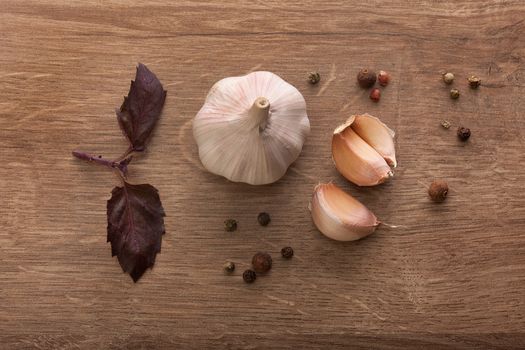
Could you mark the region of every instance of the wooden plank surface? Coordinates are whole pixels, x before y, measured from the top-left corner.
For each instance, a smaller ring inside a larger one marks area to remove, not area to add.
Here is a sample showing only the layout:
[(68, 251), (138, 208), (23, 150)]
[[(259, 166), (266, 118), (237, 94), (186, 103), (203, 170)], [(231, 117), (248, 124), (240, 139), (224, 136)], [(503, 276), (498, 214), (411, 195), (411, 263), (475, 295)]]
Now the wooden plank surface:
[[(0, 0), (0, 341), (6, 349), (73, 349), (278, 348), (439, 349), (525, 348), (525, 221), (523, 156), (525, 141), (525, 4), (521, 1), (272, 1), (192, 1)], [(203, 171), (191, 133), (191, 122), (214, 81), (256, 70), (271, 70), (296, 86), (305, 96), (312, 129), (301, 155), (279, 183), (258, 187), (232, 183)], [(79, 148), (109, 157), (120, 155), (126, 146), (113, 113), (126, 93), (138, 61), (147, 64), (158, 76), (168, 91), (164, 112), (147, 153), (131, 164), (131, 182), (149, 182), (159, 189), (166, 213), (166, 234), (154, 268), (136, 284), (122, 272), (106, 241), (106, 201), (118, 180), (109, 172), (72, 159), (71, 150)], [(344, 180), (331, 164), (330, 141), (332, 129), (352, 113), (374, 113), (395, 130), (399, 166), (393, 180), (375, 188), (358, 188)], [(373, 236), (355, 243), (339, 243), (323, 237), (312, 224), (307, 207), (314, 185), (332, 180), (366, 204), (382, 221), (402, 227), (378, 230)], [(391, 72), (393, 79), (377, 105), (354, 83), (358, 68), (366, 66)], [(241, 274), (255, 251), (268, 250), (276, 259), (272, 272), (252, 285), (243, 284)], [(451, 188), (449, 200), (436, 206), (427, 199), (426, 186), (436, 177), (447, 179)], [(462, 94), (458, 101), (449, 100), (447, 87), (440, 81), (440, 70), (452, 70)], [(456, 140), (455, 129), (459, 124), (472, 128), (472, 137), (465, 145)], [(237, 262), (238, 270), (233, 277), (222, 275), (221, 266), (227, 258)], [(293, 246), (297, 255), (290, 261), (282, 261), (277, 253), (284, 244)], [(232, 217), (239, 221), (239, 230), (233, 234), (222, 231), (222, 220)], [(468, 74), (479, 74), (484, 84), (477, 92), (467, 88)], [(272, 214), (272, 225), (262, 229), (255, 219), (261, 210)], [(307, 85), (305, 75), (317, 69), (323, 78), (318, 86)], [(454, 126), (446, 131), (438, 124), (444, 118)]]

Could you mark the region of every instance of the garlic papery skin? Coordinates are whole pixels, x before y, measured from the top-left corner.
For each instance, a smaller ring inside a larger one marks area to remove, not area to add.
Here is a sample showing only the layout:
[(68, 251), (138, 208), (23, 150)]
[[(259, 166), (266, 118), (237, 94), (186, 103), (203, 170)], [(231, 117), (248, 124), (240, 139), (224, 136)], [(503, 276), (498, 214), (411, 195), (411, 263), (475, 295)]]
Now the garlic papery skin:
[(300, 92), (293, 86), (271, 72), (257, 71), (244, 76), (225, 78), (216, 83), (211, 89), (204, 104), (193, 120), (193, 134), (199, 149), (199, 156), (204, 167), (210, 172), (223, 176), (232, 181), (259, 185), (273, 183), (282, 177), (288, 168), (299, 156), (306, 138), (310, 130), (310, 126), (306, 111), (306, 103)]
[(395, 153), (394, 137), (395, 135), (394, 131), (389, 128), (377, 118), (368, 114), (356, 115), (349, 118), (352, 120), (351, 127), (360, 137), (380, 154), (390, 166), (395, 168), (397, 164)]
[(382, 183), (393, 175), (389, 166), (381, 155), (361, 138), (351, 127), (352, 119), (335, 129), (332, 139), (332, 156), (336, 167), (343, 176), (350, 181), (360, 186), (373, 186)]
[(319, 230), (326, 236), (332, 239), (340, 241), (348, 241), (357, 240), (369, 235), (374, 232), (380, 223), (374, 214), (359, 201), (345, 192), (333, 183), (327, 184), (320, 184), (315, 187), (310, 207), (311, 215), (314, 223)]

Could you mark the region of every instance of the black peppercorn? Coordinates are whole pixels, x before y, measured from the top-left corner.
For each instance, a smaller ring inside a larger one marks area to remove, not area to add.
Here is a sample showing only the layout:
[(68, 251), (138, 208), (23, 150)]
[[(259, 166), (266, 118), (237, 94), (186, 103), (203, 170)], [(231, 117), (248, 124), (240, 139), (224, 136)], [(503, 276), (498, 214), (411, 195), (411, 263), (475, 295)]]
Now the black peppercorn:
[(258, 221), (261, 226), (267, 226), (271, 221), (270, 215), (269, 214), (265, 212), (261, 212), (258, 216)]
[(234, 271), (235, 269), (235, 263), (231, 262), (232, 261), (227, 261), (223, 266), (225, 272), (230, 273)]
[(293, 247), (285, 247), (281, 249), (281, 254), (283, 258), (289, 259), (293, 257), (294, 252), (292, 248)]
[(272, 260), (271, 256), (267, 253), (263, 252), (258, 252), (253, 256), (252, 261), (252, 265), (255, 271), (259, 273), (265, 273), (269, 271), (271, 269), (272, 265)]
[(230, 232), (232, 232), (236, 230), (237, 228), (237, 221), (234, 219), (228, 219), (224, 221), (224, 227), (225, 231)]
[(256, 279), (257, 276), (255, 271), (248, 269), (249, 270), (245, 270), (243, 274), (243, 280), (247, 283), (253, 283)]
[(318, 83), (319, 82), (321, 78), (320, 79), (320, 74), (317, 72), (310, 72), (308, 76), (308, 80), (310, 84), (314, 85)]
[(462, 141), (467, 141), (471, 135), (471, 132), (469, 128), (461, 127), (459, 127), (457, 131), (458, 138)]
[(369, 70), (365, 68), (360, 70), (357, 76), (357, 78), (359, 85), (363, 88), (369, 88), (373, 86), (375, 84), (376, 80), (376, 73), (373, 71)]
[(446, 199), (448, 192), (448, 185), (445, 181), (441, 180), (436, 180), (431, 183), (431, 184), (429, 188), (428, 193), (431, 199), (435, 202), (442, 202)]

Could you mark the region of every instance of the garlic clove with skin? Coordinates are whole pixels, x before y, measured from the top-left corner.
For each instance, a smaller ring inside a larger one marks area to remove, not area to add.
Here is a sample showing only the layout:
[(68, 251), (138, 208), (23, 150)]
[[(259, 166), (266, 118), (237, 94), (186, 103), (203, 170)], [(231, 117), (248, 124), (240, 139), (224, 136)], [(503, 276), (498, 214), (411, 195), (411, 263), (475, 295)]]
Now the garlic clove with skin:
[(296, 160), (300, 153), (306, 137), (310, 130), (310, 126), (306, 111), (306, 103), (300, 92), (294, 87), (273, 73), (260, 71), (243, 76), (222, 79), (212, 87), (203, 106), (194, 119), (193, 124), (193, 133), (199, 149), (199, 156), (203, 165), (208, 171), (223, 176), (232, 181), (249, 183), (255, 185), (268, 184), (276, 181), (282, 177), (292, 162)]
[(359, 201), (345, 192), (333, 183), (327, 184), (320, 184), (315, 187), (311, 203), (309, 207), (313, 221), (317, 228), (326, 236), (332, 239), (340, 241), (348, 241), (357, 240), (372, 234), (380, 224), (375, 215)]
[(332, 140), (332, 154), (335, 165), (339, 172), (347, 179), (360, 186), (373, 186), (383, 182), (393, 175), (389, 166), (381, 155), (361, 138), (350, 126), (348, 122), (335, 129)]
[(394, 139), (395, 133), (382, 122), (379, 119), (368, 114), (352, 116), (353, 120), (351, 127), (360, 137), (380, 154), (391, 167), (395, 168), (397, 164), (395, 153)]

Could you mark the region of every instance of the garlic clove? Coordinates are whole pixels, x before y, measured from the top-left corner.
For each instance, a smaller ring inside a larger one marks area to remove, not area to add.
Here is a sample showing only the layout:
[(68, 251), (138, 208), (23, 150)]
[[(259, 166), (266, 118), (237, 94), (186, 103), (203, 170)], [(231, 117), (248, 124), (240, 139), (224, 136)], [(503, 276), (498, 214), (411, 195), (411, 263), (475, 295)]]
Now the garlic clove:
[(343, 176), (350, 181), (360, 186), (373, 186), (382, 183), (392, 176), (393, 174), (389, 166), (380, 154), (360, 137), (351, 127), (354, 121), (353, 116), (348, 121), (335, 129), (332, 140), (332, 156), (336, 167)]
[(332, 239), (340, 241), (350, 241), (360, 239), (373, 233), (380, 224), (375, 215), (359, 201), (345, 192), (333, 183), (327, 184), (319, 184), (315, 188), (310, 206), (311, 215), (315, 225), (324, 235)]
[(204, 167), (210, 172), (223, 176), (232, 181), (258, 185), (272, 183), (281, 178), (294, 160), (299, 156), (306, 137), (311, 129), (306, 112), (306, 103), (302, 95), (296, 88), (273, 73), (260, 71), (243, 76), (222, 79), (213, 86), (207, 96), (204, 105), (193, 120), (193, 134), (199, 149), (199, 156)]
[(353, 122), (351, 125), (352, 129), (367, 143), (379, 153), (386, 161), (390, 166), (395, 168), (397, 164), (395, 153), (394, 137), (396, 133), (377, 118), (368, 114), (363, 115), (359, 115), (353, 116)]

